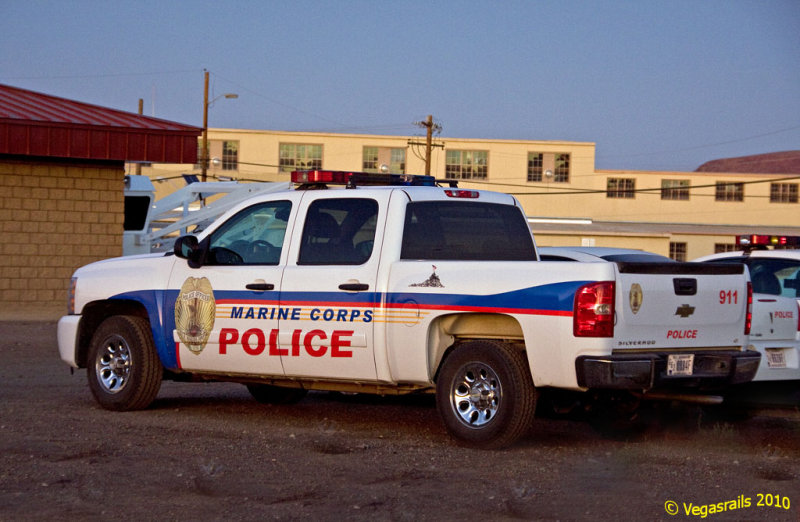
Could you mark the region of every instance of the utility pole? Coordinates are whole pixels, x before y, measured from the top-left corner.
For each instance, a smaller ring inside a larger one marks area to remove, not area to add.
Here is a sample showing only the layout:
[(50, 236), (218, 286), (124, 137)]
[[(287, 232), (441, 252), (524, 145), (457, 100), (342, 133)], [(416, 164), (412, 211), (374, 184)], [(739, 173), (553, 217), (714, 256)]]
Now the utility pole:
[(426, 164), (425, 175), (430, 175), (431, 167), (431, 160), (432, 138), (433, 122), (432, 115), (428, 115), (425, 125), (427, 131), (426, 134)]
[(209, 82), (209, 73), (206, 69), (204, 72), (204, 93), (203, 116), (202, 142), (201, 161), (201, 182), (207, 182), (208, 153), (208, 108), (209, 102), (208, 98)]
[[(138, 113), (139, 115), (143, 115), (143, 99), (139, 97), (138, 102)], [(137, 162), (135, 167), (135, 171), (136, 175), (141, 175), (141, 163)]]
[[(430, 176), (431, 168), (431, 153), (433, 147), (437, 147), (444, 148), (444, 143), (433, 143), (432, 137), (434, 132), (441, 133), (441, 125), (433, 123), (433, 116), (428, 114), (426, 121), (415, 122), (416, 125), (426, 128), (425, 155), (424, 159), (425, 163), (425, 174)], [(422, 145), (420, 142), (409, 140), (408, 145)]]
[(207, 171), (209, 162), (208, 137), (208, 116), (209, 106), (215, 102), (218, 98), (234, 99), (238, 98), (238, 94), (232, 93), (227, 93), (221, 94), (209, 101), (209, 72), (204, 69), (204, 91), (203, 114), (202, 144), (201, 159), (201, 181), (207, 181)]

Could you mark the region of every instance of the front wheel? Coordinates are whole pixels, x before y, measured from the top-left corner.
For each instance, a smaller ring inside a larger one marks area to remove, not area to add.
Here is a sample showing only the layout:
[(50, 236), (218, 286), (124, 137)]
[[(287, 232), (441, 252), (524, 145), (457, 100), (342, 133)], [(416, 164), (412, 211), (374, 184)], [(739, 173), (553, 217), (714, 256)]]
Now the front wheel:
[(498, 449), (511, 445), (527, 432), (532, 423), (536, 404), (536, 391), (532, 383), (528, 365), (523, 353), (504, 343), (493, 341), (470, 341), (456, 348), (443, 362), (436, 385), (436, 397), (437, 409), (450, 435), (461, 442), (474, 447), (485, 449)]
[(112, 316), (101, 323), (92, 338), (89, 353), (87, 373), (90, 390), (99, 404), (104, 408), (116, 411), (126, 411), (144, 409), (154, 400), (160, 388), (163, 372), (163, 368), (156, 352), (147, 320), (134, 316)]

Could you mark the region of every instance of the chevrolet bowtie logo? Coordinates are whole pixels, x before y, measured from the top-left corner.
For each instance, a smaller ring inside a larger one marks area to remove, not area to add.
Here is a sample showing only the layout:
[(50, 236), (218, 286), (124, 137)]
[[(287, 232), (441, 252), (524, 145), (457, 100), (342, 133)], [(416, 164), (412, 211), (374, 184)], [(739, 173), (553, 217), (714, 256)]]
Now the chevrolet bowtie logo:
[(690, 316), (695, 312), (695, 307), (691, 306), (687, 304), (683, 304), (676, 309), (675, 315), (679, 315), (680, 317), (685, 318)]

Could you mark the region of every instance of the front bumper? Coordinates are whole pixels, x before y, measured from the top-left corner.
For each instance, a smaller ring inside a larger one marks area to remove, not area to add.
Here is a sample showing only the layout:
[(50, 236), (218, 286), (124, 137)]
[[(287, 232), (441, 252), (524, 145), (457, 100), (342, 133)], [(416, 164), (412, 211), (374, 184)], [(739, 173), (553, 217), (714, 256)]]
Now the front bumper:
[(723, 388), (727, 386), (751, 381), (759, 368), (761, 354), (754, 351), (722, 351), (718, 352), (695, 352), (691, 375), (668, 375), (668, 353), (615, 354), (607, 356), (580, 356), (576, 361), (577, 380), (580, 387), (593, 389), (610, 389), (640, 391), (655, 389), (680, 388)]
[(58, 321), (57, 332), (57, 336), (59, 352), (61, 359), (73, 368), (78, 368), (77, 355), (77, 337), (81, 315), (68, 315), (63, 317)]

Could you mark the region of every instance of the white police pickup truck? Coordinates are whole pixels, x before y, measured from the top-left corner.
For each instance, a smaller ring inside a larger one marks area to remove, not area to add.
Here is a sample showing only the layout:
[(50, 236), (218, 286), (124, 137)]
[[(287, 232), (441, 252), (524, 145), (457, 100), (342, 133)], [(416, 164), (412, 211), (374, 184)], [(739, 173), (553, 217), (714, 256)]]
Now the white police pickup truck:
[(73, 276), (70, 311), (57, 325), (60, 357), (72, 367), (87, 368), (89, 386), (98, 403), (109, 410), (144, 409), (156, 398), (162, 379), (243, 382), (258, 401), (287, 403), (301, 399), (308, 389), (389, 394), (435, 391), (438, 410), (449, 433), (461, 442), (484, 448), (503, 447), (522, 437), (532, 423), (538, 390), (549, 387), (577, 391), (604, 389), (660, 393), (712, 389), (750, 380), (758, 368), (760, 354), (748, 350), (750, 280), (742, 265), (541, 262), (520, 203), (511, 195), (437, 185), (432, 177), (311, 171), (292, 174), (298, 189), (256, 196), (229, 210), (199, 235), (178, 238), (173, 253), (132, 256), (102, 261), (78, 269)]
[(702, 257), (694, 261), (710, 263), (737, 263), (746, 265), (750, 273), (754, 296), (752, 326), (750, 336), (751, 348), (762, 354), (760, 367), (753, 381), (800, 381), (800, 250), (752, 250), (720, 253)]

